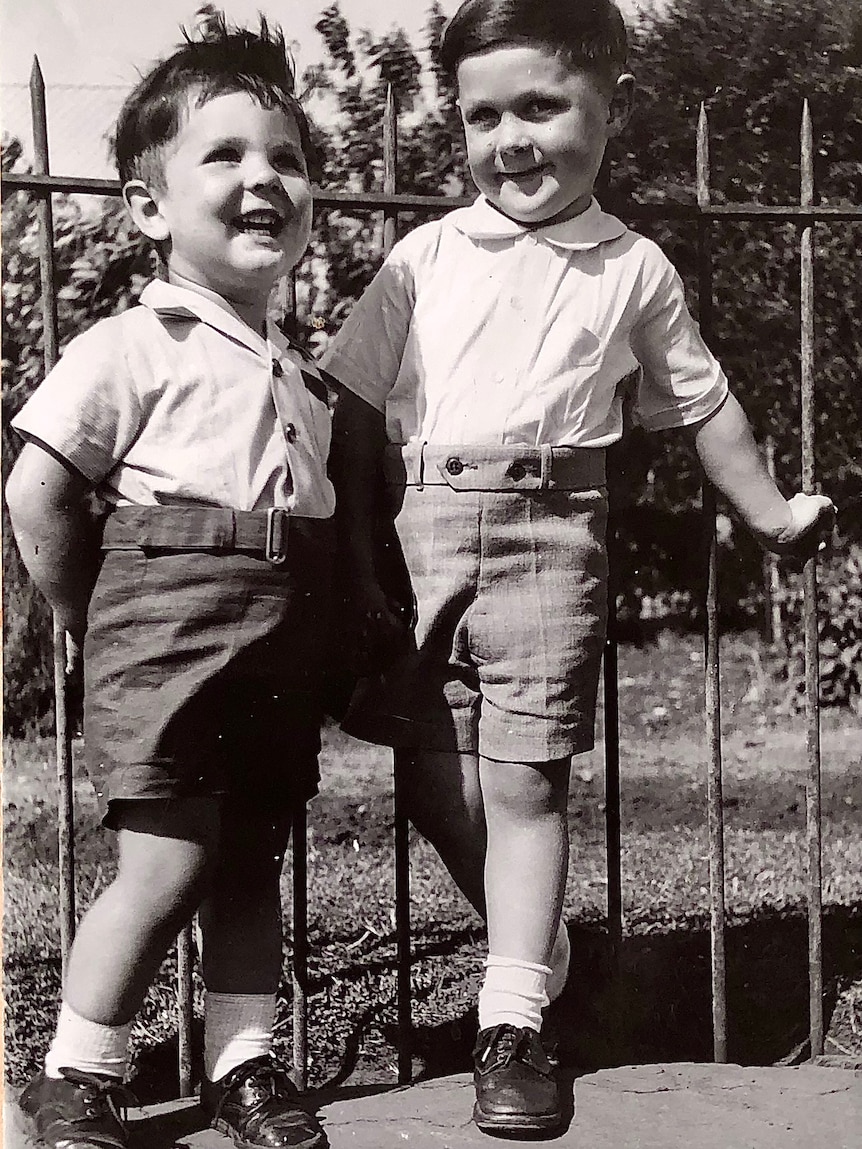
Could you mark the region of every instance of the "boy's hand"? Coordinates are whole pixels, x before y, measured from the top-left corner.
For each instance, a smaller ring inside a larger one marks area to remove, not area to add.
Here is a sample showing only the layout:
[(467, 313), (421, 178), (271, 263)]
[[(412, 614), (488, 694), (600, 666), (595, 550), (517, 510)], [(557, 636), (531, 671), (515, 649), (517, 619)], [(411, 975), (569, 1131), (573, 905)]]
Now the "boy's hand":
[(807, 558), (824, 548), (835, 524), (837, 509), (831, 499), (823, 495), (809, 495), (798, 493), (786, 502), (790, 515), (790, 522), (777, 536), (760, 538), (763, 545), (777, 554)]

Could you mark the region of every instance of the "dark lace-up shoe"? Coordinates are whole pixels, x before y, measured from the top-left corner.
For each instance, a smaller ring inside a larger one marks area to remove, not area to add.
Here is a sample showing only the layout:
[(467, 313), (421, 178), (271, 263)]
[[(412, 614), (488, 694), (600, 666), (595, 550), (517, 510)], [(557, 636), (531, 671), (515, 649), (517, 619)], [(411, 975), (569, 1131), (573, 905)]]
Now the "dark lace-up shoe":
[(265, 1056), (247, 1060), (214, 1083), (203, 1079), (200, 1098), (201, 1108), (210, 1121), (211, 1127), (231, 1137), (238, 1149), (320, 1149), (328, 1144), (325, 1134), (316, 1119), (303, 1108), (298, 1092), (284, 1069), (271, 1058)]
[(23, 1091), (19, 1101), (22, 1111), (33, 1119), (38, 1136), (45, 1146), (66, 1149), (124, 1149), (128, 1144), (128, 1134), (125, 1123), (125, 1110), (137, 1102), (118, 1078), (64, 1067), (59, 1078), (47, 1077), (43, 1071), (36, 1075)]
[(562, 1121), (558, 1088), (538, 1033), (531, 1028), (503, 1024), (479, 1031), (474, 1053), (474, 1082), (477, 1096), (472, 1119), (482, 1131), (499, 1134), (519, 1134), (552, 1130), (558, 1127)]

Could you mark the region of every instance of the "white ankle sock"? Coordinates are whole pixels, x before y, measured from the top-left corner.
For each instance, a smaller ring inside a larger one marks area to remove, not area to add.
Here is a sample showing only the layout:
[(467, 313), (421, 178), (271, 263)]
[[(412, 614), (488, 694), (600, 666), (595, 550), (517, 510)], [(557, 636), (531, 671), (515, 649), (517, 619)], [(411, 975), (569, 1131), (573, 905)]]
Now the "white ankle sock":
[(249, 1059), (271, 1053), (276, 1007), (276, 995), (234, 994), (208, 992), (205, 998), (204, 1049), (204, 1072), (209, 1081), (218, 1081), (234, 1068)]
[(45, 1058), (45, 1072), (48, 1077), (61, 1078), (60, 1068), (66, 1067), (123, 1078), (127, 1068), (127, 1052), (131, 1023), (120, 1026), (109, 1026), (93, 1022), (78, 1015), (64, 1002), (61, 1006), (55, 1036)]
[(547, 978), (552, 972), (549, 967), (512, 958), (489, 955), (485, 963), (486, 969), (485, 979), (479, 994), (479, 1030), (507, 1023), (519, 1028), (528, 1027), (540, 1032), (542, 1021), (542, 1009), (549, 1003), (545, 989)]
[(569, 936), (564, 922), (560, 921), (549, 962), (552, 969), (546, 985), (546, 991), (549, 1001), (552, 1002), (558, 998), (564, 989), (568, 977), (571, 954), (571, 946)]

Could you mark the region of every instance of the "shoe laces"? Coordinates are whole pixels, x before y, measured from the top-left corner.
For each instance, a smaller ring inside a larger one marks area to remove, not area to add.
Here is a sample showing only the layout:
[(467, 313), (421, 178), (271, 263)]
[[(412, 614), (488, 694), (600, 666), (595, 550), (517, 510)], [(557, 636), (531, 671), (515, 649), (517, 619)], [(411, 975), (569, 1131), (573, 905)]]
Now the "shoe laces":
[(281, 1096), (285, 1094), (296, 1095), (296, 1089), (286, 1070), (272, 1057), (265, 1055), (248, 1060), (230, 1071), (220, 1083), (226, 1093), (238, 1085), (247, 1085), (254, 1090), (258, 1101)]
[(64, 1079), (82, 1089), (82, 1102), (86, 1107), (86, 1112), (79, 1120), (90, 1120), (103, 1116), (106, 1112), (111, 1114), (124, 1131), (127, 1108), (136, 1105), (137, 1100), (131, 1092), (119, 1079), (101, 1076), (71, 1067), (62, 1067), (60, 1071)]
[(523, 1048), (528, 1035), (526, 1031), (511, 1025), (501, 1025), (497, 1033), (488, 1044), (482, 1061), (486, 1064), (492, 1060), (501, 1068), (506, 1067), (517, 1059)]

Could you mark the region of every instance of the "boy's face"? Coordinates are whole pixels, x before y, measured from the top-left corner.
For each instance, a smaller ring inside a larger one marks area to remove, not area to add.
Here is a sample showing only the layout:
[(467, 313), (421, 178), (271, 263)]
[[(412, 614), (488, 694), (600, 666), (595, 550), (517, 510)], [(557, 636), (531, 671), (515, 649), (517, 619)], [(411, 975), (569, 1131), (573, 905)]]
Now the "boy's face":
[(562, 58), (541, 44), (504, 46), (464, 58), (457, 67), (458, 100), (465, 132), (469, 166), (478, 189), (505, 215), (525, 225), (547, 224), (571, 218), (587, 209), (608, 140), (622, 131), (631, 111), (632, 77), (623, 75), (609, 93), (592, 73), (568, 67)]
[(168, 274), (178, 282), (206, 288), (243, 307), (263, 306), (275, 281), (298, 262), (309, 242), (312, 214), (312, 195), (299, 130), (293, 117), (280, 109), (266, 110), (244, 91), (214, 97), (199, 108), (191, 101), (188, 116), (168, 150), (163, 167), (163, 191), (151, 190), (153, 218), (145, 233), (168, 243)]

